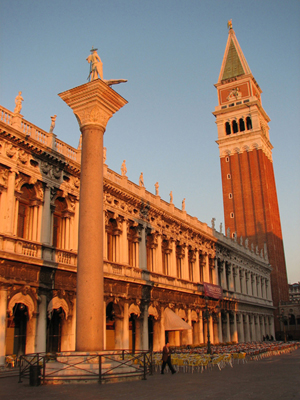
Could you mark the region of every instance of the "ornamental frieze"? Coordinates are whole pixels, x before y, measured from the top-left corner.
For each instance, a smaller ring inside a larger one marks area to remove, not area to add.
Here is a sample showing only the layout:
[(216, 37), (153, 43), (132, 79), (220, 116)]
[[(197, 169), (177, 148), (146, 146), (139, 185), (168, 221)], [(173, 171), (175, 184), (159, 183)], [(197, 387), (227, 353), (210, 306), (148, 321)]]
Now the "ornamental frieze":
[(74, 291), (76, 290), (76, 275), (77, 274), (66, 271), (56, 270), (55, 269), (54, 280), (55, 289), (60, 289)]
[(39, 281), (38, 276), (39, 278), (39, 268), (33, 268), (35, 267), (14, 265), (10, 263), (8, 264), (5, 263), (0, 265), (0, 276), (7, 280), (12, 280), (15, 282), (19, 281), (30, 282), (37, 282)]

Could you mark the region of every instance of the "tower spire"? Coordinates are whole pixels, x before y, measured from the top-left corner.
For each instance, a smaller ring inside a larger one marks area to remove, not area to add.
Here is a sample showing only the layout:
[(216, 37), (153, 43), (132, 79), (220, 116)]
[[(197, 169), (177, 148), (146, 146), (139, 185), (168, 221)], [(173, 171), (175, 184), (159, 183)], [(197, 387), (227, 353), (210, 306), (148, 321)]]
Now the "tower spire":
[(222, 81), (238, 77), (238, 76), (251, 74), (251, 71), (237, 39), (234, 31), (232, 27), (232, 21), (230, 20), (227, 25), (229, 29), (227, 42), (224, 55), (222, 64), (219, 76), (218, 83), (221, 83)]

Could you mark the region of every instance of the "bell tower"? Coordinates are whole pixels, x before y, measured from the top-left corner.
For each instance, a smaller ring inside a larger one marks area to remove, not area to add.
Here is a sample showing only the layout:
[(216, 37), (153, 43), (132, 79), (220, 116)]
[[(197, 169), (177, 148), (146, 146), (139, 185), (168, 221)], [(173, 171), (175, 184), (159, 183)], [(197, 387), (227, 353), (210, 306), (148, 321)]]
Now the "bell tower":
[[(249, 248), (256, 252), (267, 251), (269, 261), (272, 267), (271, 280), (273, 302), (276, 309), (282, 301), (289, 301), (288, 286), (283, 243), (272, 156), (272, 146), (270, 141), (268, 124), (270, 120), (262, 105), (261, 98), (262, 91), (254, 78), (238, 42), (234, 30), (229, 22), (229, 33), (218, 82), (215, 86), (218, 93), (218, 105), (213, 113), (216, 118), (221, 169), (223, 194), (224, 216), (226, 232), (232, 237), (237, 236), (238, 242), (249, 243)], [(277, 318), (275, 318), (276, 330), (280, 330)], [(279, 310), (274, 310), (276, 316)]]

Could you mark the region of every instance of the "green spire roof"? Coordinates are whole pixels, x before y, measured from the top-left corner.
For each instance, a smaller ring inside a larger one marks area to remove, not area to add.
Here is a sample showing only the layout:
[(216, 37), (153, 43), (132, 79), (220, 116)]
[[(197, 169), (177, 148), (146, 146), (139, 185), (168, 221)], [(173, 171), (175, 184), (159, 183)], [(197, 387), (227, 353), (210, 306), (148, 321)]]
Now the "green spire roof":
[(228, 53), (226, 62), (223, 73), (222, 80), (228, 79), (234, 77), (244, 74), (245, 74), (245, 72), (243, 68), (233, 41), (231, 40)]
[(221, 69), (219, 77), (219, 82), (225, 80), (247, 74), (251, 74), (251, 71), (241, 49), (236, 37), (233, 29), (232, 28), (229, 30), (229, 34), (225, 51), (224, 55)]

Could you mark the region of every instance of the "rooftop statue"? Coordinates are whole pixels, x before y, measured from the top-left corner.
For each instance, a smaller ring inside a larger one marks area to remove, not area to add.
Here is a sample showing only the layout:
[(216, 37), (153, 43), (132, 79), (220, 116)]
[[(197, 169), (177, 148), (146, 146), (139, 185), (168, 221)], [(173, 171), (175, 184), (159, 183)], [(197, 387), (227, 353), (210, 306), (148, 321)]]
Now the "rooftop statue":
[(53, 115), (55, 116), (51, 116), (51, 124), (50, 128), (49, 133), (53, 133), (53, 131), (55, 127), (55, 123), (57, 115)]
[(14, 110), (14, 113), (20, 113), (22, 108), (22, 101), (24, 100), (21, 94), (22, 94), (21, 90), (16, 97), (15, 100), (15, 102), (16, 106)]
[(139, 185), (140, 187), (144, 187), (144, 183), (143, 172), (141, 172), (139, 179)]
[(228, 21), (227, 26), (228, 29), (232, 29), (232, 19)]
[(122, 167), (121, 165), (121, 170), (122, 176), (126, 176), (127, 173), (126, 160), (123, 160)]
[(92, 46), (91, 53), (86, 59), (90, 64), (90, 71), (88, 79), (91, 81), (98, 79), (100, 77), (101, 80), (109, 86), (113, 85), (114, 84), (118, 84), (123, 82), (127, 82), (127, 80), (125, 79), (111, 79), (109, 80), (103, 79), (103, 64), (97, 52), (98, 49), (94, 49)]
[(159, 184), (157, 181), (155, 184), (155, 192), (156, 196), (159, 196)]

